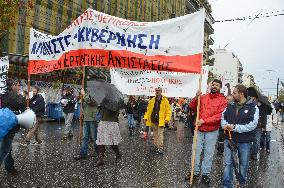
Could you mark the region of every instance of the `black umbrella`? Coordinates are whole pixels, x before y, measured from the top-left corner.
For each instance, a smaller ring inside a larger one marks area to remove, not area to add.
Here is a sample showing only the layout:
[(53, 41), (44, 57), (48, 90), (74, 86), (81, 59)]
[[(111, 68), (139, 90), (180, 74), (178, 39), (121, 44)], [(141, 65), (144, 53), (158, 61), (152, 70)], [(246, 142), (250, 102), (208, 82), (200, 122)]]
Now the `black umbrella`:
[(258, 98), (258, 101), (262, 104), (265, 111), (267, 115), (270, 115), (272, 112), (272, 108), (270, 102), (269, 102), (267, 97), (264, 96), (258, 91), (253, 87), (249, 87), (248, 90), (248, 96), (253, 97), (254, 97)]
[(96, 101), (99, 105), (103, 107), (113, 111), (117, 111), (124, 108), (126, 106), (123, 99), (123, 95), (114, 85), (104, 81), (100, 80), (96, 80), (92, 81), (88, 81), (87, 84), (87, 90), (91, 98), (92, 99)]
[[(237, 147), (235, 142), (233, 142), (231, 134), (231, 131), (228, 130), (229, 136), (229, 149), (231, 150), (232, 156), (232, 162), (236, 178), (237, 184), (237, 188), (240, 187), (239, 179), (240, 177), (239, 171), (239, 167), (238, 152)], [(226, 133), (226, 130), (223, 131)]]

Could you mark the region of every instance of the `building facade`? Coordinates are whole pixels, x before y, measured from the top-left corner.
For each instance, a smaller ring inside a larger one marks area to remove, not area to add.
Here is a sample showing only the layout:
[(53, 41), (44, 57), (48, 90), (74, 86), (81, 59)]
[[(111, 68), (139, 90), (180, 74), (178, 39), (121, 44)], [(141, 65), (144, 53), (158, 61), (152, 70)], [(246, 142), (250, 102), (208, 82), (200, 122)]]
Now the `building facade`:
[(244, 73), (242, 79), (242, 84), (247, 87), (254, 87), (255, 85), (254, 77), (251, 75), (247, 73)]
[(220, 79), (230, 84), (231, 88), (238, 84), (242, 83), (243, 69), (241, 62), (235, 54), (231, 52), (229, 52), (225, 49), (215, 49), (215, 52), (211, 59), (215, 58), (214, 65), (210, 67), (210, 71), (215, 75), (215, 77)]
[[(3, 54), (9, 54), (10, 63), (12, 63), (10, 69), (19, 77), (26, 77), (29, 46), (29, 30), (32, 27), (46, 34), (57, 35), (63, 31), (69, 24), (84, 12), (87, 8), (91, 8), (114, 16), (131, 20), (147, 22), (163, 20), (181, 16), (194, 12), (204, 7), (206, 11), (204, 46), (204, 64), (207, 64), (208, 58), (214, 52), (208, 45), (212, 45), (214, 41), (210, 36), (214, 31), (212, 27), (214, 20), (211, 14), (211, 7), (207, 0), (72, 0), (35, 0), (33, 6), (29, 11), (22, 9), (15, 13), (15, 19), (18, 20), (18, 24), (16, 28), (11, 28), (5, 38), (1, 41), (3, 52)], [(21, 1), (25, 2), (28, 0), (23, 0)], [(22, 70), (20, 74), (18, 70)]]

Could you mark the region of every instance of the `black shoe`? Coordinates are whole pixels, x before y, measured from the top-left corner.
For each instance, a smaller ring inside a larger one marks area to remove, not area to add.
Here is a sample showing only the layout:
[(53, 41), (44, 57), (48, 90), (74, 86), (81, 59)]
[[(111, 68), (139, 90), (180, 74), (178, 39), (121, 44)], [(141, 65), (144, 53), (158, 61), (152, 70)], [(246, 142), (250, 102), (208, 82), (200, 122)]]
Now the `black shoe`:
[(11, 176), (15, 176), (19, 175), (19, 170), (18, 172), (15, 168), (14, 170), (11, 170), (7, 171), (8, 175)]
[(251, 159), (255, 161), (259, 160), (258, 159), (257, 154), (253, 154), (252, 156), (251, 154)]
[(217, 156), (223, 156), (223, 152), (225, 151), (219, 150), (217, 150)]
[(86, 158), (88, 157), (84, 156), (79, 155), (79, 156), (74, 157), (74, 160), (83, 160), (88, 159)]
[(156, 152), (157, 154), (164, 155), (164, 153), (165, 153), (163, 149), (157, 149)]
[(132, 136), (133, 134), (132, 128), (129, 128), (129, 136)]
[[(199, 174), (197, 175), (194, 174), (193, 177), (193, 182), (197, 182), (200, 176)], [(191, 175), (189, 174), (185, 177), (185, 181), (189, 181)]]
[(114, 162), (119, 162), (121, 159), (122, 155), (120, 154), (119, 153), (116, 157), (116, 161)]
[(132, 136), (135, 136), (135, 127), (132, 127)]
[(68, 133), (68, 135), (67, 135), (69, 139), (73, 138), (73, 134), (72, 133)]
[(100, 160), (96, 163), (95, 167), (99, 167), (104, 165), (104, 162), (101, 160)]
[(206, 175), (202, 175), (202, 182), (206, 184), (209, 184), (210, 182), (210, 180), (208, 176)]
[(156, 153), (157, 153), (158, 149), (156, 146), (151, 146), (150, 149), (151, 152)]

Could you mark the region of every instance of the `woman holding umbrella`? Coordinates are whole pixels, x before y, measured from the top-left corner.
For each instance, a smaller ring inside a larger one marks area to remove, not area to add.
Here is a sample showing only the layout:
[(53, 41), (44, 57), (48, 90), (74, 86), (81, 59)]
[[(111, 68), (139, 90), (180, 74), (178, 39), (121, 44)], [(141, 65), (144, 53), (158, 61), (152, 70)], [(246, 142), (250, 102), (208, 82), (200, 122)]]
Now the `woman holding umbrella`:
[(105, 146), (110, 145), (116, 155), (116, 162), (121, 158), (121, 154), (120, 154), (118, 145), (122, 140), (120, 133), (118, 121), (119, 112), (121, 109), (125, 109), (125, 105), (122, 93), (113, 85), (104, 81), (100, 80), (95, 80), (93, 81), (88, 81), (87, 86), (90, 90), (91, 97), (101, 106), (101, 113), (102, 115), (101, 120), (98, 125), (97, 133), (97, 137), (96, 144), (98, 145), (99, 153), (99, 159), (95, 166), (98, 167), (104, 165)]
[(99, 159), (96, 164), (95, 166), (98, 167), (104, 165), (104, 161), (105, 147), (107, 145), (111, 146), (116, 156), (116, 163), (121, 158), (121, 154), (120, 154), (118, 145), (122, 140), (120, 133), (118, 121), (119, 111), (113, 111), (103, 107), (102, 112), (102, 119), (100, 122), (98, 126), (97, 140), (96, 142), (98, 146), (99, 150)]

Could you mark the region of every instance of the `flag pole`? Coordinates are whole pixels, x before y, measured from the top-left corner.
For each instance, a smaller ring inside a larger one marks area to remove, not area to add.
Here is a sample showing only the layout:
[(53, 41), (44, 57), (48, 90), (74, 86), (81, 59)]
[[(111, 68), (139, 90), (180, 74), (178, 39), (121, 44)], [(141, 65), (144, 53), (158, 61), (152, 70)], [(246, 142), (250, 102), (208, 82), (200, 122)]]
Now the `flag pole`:
[(30, 79), (31, 77), (29, 72), (28, 75), (28, 86), (27, 91), (28, 89), (27, 93), (28, 91), (28, 100), (26, 95), (26, 99), (25, 99), (27, 103), (26, 104), (28, 109), (30, 105), (29, 92), (30, 94)]
[[(195, 161), (196, 153), (197, 140), (198, 134), (198, 125), (196, 124), (199, 119), (200, 113), (200, 95), (198, 95), (198, 99), (197, 110), (196, 120), (194, 134), (193, 143), (193, 147), (191, 163), (191, 172), (189, 180), (190, 187), (192, 185), (193, 181), (193, 177)], [(197, 90), (201, 91), (202, 74), (202, 70), (200, 75), (199, 82), (199, 87), (198, 85), (199, 89)]]
[[(81, 101), (80, 106), (80, 124), (79, 135), (78, 142), (80, 146), (82, 141), (83, 127), (83, 101), (84, 97), (81, 93), (80, 97)], [(83, 89), (85, 90), (85, 78), (86, 70), (84, 65), (83, 68), (83, 73), (82, 82), (81, 84)]]

